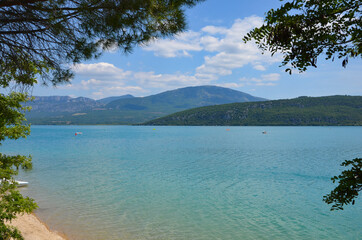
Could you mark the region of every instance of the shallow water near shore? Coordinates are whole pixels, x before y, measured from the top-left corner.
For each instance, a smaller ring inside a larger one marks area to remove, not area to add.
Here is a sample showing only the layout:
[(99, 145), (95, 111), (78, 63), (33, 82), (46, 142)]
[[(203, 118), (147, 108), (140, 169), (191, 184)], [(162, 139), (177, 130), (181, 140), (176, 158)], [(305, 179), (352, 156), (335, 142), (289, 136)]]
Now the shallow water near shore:
[[(334, 185), (329, 178), (341, 172), (340, 162), (362, 156), (362, 127), (159, 127), (137, 126), (32, 126), (32, 134), (25, 140), (5, 141), (0, 151), (9, 154), (31, 154), (33, 158), (33, 170), (21, 173), (19, 179), (31, 182), (22, 192), (36, 199), (39, 206), (38, 216), (52, 228), (63, 232), (71, 239), (263, 239), (361, 239), (362, 203), (360, 197), (354, 206), (347, 206), (344, 211), (330, 212), (329, 206), (322, 201), (322, 197), (333, 189)], [(75, 136), (76, 131), (84, 134)]]

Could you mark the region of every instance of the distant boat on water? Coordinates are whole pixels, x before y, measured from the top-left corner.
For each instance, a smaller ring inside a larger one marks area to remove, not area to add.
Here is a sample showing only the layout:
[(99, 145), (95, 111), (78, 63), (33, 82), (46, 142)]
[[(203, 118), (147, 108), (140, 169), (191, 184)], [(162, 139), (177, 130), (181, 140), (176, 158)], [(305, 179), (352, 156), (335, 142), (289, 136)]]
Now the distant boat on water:
[(263, 131), (262, 134), (267, 134), (267, 132), (265, 131)]
[(76, 131), (75, 136), (84, 134), (81, 132), (77, 132)]

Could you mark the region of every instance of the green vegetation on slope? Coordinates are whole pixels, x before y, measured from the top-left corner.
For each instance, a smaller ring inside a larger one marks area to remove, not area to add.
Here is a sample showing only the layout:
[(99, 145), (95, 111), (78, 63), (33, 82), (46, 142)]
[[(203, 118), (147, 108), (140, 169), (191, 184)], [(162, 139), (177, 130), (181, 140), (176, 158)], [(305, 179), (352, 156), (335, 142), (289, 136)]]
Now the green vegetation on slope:
[(69, 113), (65, 112), (61, 113), (37, 113), (29, 112), (27, 116), (32, 124), (37, 125), (126, 125), (148, 121), (167, 114), (161, 114), (156, 112), (132, 111), (124, 111), (114, 110), (110, 109), (110, 110), (87, 111), (76, 113)]
[(146, 122), (144, 125), (193, 125), (197, 126), (202, 125), (254, 126), (259, 125), (298, 126), (349, 125), (355, 125), (362, 126), (362, 96), (329, 96), (327, 97), (301, 97), (293, 99), (243, 103), (236, 103), (196, 108), (172, 114), (168, 116)]
[(248, 94), (234, 90), (215, 86), (200, 86), (196, 87), (189, 87), (177, 89), (145, 97), (135, 97), (128, 95), (120, 97), (114, 97), (103, 99), (97, 101), (87, 98), (75, 98), (55, 96), (49, 97), (36, 97), (35, 101), (29, 104), (33, 109), (26, 116), (29, 122), (33, 124), (54, 124), (58, 125), (75, 124), (135, 124), (147, 121), (180, 111), (197, 107), (228, 103), (241, 102), (261, 101), (265, 99), (252, 96)]

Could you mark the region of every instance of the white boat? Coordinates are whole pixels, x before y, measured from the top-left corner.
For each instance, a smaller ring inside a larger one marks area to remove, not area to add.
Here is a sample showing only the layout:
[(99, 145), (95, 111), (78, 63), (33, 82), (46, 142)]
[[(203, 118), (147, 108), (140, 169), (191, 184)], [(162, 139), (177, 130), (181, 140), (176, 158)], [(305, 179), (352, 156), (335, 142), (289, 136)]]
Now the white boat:
[[(16, 182), (18, 187), (23, 187), (28, 185), (29, 183), (25, 181), (21, 181), (15, 180), (15, 182)], [(2, 181), (4, 180), (0, 180), (0, 184)], [(9, 181), (8, 179), (7, 181)]]
[(18, 180), (14, 181), (18, 184), (18, 188), (19, 187), (27, 186), (29, 183), (25, 181), (16, 181)]

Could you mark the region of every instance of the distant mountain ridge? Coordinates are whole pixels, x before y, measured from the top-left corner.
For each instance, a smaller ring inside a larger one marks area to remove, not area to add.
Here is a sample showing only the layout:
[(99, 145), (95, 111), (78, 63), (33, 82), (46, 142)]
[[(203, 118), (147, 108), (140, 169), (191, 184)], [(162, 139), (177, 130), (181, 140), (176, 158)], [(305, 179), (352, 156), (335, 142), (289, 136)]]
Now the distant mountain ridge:
[(34, 101), (28, 104), (32, 107), (32, 111), (26, 114), (28, 121), (33, 124), (129, 124), (140, 123), (176, 112), (192, 108), (211, 105), (239, 102), (262, 101), (266, 99), (257, 97), (238, 91), (226, 88), (214, 86), (199, 86), (197, 87), (189, 87), (168, 91), (145, 97), (135, 97), (131, 95), (127, 95), (115, 97), (110, 97), (98, 100), (82, 97), (74, 98), (62, 96), (36, 97)]
[(249, 103), (236, 103), (202, 107), (187, 110), (146, 122), (144, 125), (174, 125), (191, 126), (210, 125), (233, 126), (261, 126), (265, 125), (290, 126), (322, 126), (351, 125), (362, 126), (362, 96), (329, 96), (327, 97), (302, 97), (290, 99), (257, 102)]
[(136, 98), (132, 95), (129, 94), (120, 96), (115, 96), (104, 98), (96, 101), (103, 104), (107, 104), (113, 101), (121, 99), (134, 98)]
[(203, 106), (222, 104), (236, 102), (241, 102), (260, 101), (264, 100), (266, 99), (257, 97), (235, 90), (214, 86), (199, 86), (197, 87), (187, 87), (164, 92), (146, 97), (129, 99), (121, 99), (111, 102), (106, 106), (109, 108), (123, 110), (143, 110), (145, 109), (157, 111), (166, 111), (172, 108), (172, 111), (178, 111), (181, 109), (186, 109)]
[(67, 96), (36, 96), (34, 100), (27, 105), (32, 106), (32, 112), (67, 112), (86, 111), (98, 106), (101, 106), (102, 104), (97, 103), (97, 101), (93, 99), (82, 97), (74, 98)]

